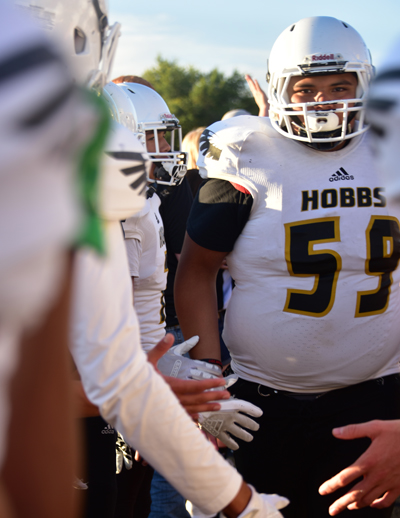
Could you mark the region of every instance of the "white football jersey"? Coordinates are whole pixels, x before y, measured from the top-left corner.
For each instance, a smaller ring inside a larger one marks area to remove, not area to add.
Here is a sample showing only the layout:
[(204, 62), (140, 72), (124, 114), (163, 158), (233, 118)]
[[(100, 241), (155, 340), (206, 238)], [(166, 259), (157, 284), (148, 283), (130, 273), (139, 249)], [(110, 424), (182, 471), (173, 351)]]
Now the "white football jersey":
[(240, 474), (230, 466), (200, 432), (163, 379), (153, 369), (140, 345), (139, 326), (133, 306), (128, 265), (120, 222), (104, 221), (107, 254), (103, 257), (90, 248), (78, 250), (75, 256), (74, 273), (74, 300), (72, 316), (72, 354), (81, 377), (85, 392), (92, 403), (98, 406), (104, 419), (122, 433), (128, 443), (140, 451), (149, 463), (175, 486), (179, 492), (199, 506), (205, 514), (213, 515), (230, 503), (239, 490), (242, 480)]
[(400, 255), (400, 222), (388, 211), (384, 187), (372, 164), (369, 133), (353, 139), (344, 149), (334, 152), (320, 152), (282, 136), (271, 128), (269, 119), (253, 117), (238, 117), (211, 126), (201, 141), (199, 164), (203, 176), (225, 179), (243, 186), (251, 192), (254, 201), (249, 219), (227, 259), (230, 272), (236, 283), (227, 311), (223, 336), (232, 356), (232, 369), (242, 378), (283, 390), (312, 393), (334, 389), (397, 372), (400, 353), (400, 272), (397, 268)]
[(57, 295), (65, 264), (65, 251), (77, 229), (79, 221), (76, 187), (76, 152), (81, 143), (85, 144), (95, 118), (74, 89), (71, 76), (61, 58), (40, 30), (6, 1), (2, 0), (0, 6), (0, 264), (0, 468), (4, 457), (9, 415), (8, 383), (18, 363), (20, 334), (27, 328), (38, 325)]
[[(163, 337), (165, 333), (165, 307), (163, 291), (165, 290), (167, 277), (166, 250), (163, 223), (159, 211), (160, 199), (156, 194), (147, 199), (144, 209), (136, 215), (126, 220), (123, 224), (126, 246), (130, 268), (130, 274), (135, 277), (134, 284), (134, 305), (140, 323), (141, 343), (145, 351), (152, 349)], [(134, 266), (137, 262), (137, 247), (133, 245), (134, 240), (140, 241), (142, 252), (139, 262), (139, 274), (136, 278), (137, 272)]]

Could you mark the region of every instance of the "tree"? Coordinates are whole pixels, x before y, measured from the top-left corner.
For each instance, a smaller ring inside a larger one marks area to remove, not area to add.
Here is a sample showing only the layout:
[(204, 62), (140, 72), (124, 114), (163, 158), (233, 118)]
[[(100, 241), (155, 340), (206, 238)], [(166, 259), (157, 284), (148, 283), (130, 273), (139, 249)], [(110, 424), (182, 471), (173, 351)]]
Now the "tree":
[(235, 70), (230, 77), (226, 77), (223, 73), (215, 69), (207, 73), (200, 72), (193, 67), (180, 67), (176, 61), (169, 61), (158, 55), (156, 66), (144, 72), (143, 77), (149, 81), (168, 104), (171, 112), (179, 119), (182, 126), (183, 135), (195, 128), (201, 126), (207, 126), (219, 120), (228, 111), (235, 109), (244, 109), (255, 115), (258, 114), (258, 109), (248, 88), (245, 78)]

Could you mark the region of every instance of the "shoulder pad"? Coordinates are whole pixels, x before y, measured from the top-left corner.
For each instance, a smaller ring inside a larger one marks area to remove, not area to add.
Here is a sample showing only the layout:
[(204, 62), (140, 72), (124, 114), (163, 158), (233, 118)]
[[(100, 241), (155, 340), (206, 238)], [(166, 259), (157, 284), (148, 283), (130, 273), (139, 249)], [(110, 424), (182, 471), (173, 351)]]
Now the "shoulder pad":
[(102, 167), (102, 174), (100, 192), (100, 214), (104, 219), (117, 221), (125, 219), (142, 210), (145, 204), (145, 194), (147, 183), (146, 171), (149, 166), (146, 152), (136, 135), (121, 125), (113, 121), (111, 131), (105, 149), (105, 155)]
[(255, 132), (270, 133), (272, 137), (274, 132), (271, 126), (268, 118), (247, 115), (235, 117), (215, 123), (204, 130), (200, 139), (198, 164), (200, 175), (204, 178), (216, 178), (225, 180), (239, 184), (253, 193), (254, 187), (250, 181), (240, 175), (239, 166), (239, 160), (243, 145), (249, 135)]

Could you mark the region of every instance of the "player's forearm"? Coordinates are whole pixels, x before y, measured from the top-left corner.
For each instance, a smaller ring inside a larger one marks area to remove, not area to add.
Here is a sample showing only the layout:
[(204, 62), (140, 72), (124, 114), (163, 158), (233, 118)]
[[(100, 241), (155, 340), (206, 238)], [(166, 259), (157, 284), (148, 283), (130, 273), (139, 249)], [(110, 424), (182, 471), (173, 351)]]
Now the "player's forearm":
[(223, 514), (229, 518), (235, 518), (240, 515), (247, 505), (250, 500), (251, 496), (251, 490), (249, 486), (243, 481), (239, 491), (235, 497), (229, 505), (223, 509)]
[(174, 300), (178, 318), (183, 334), (186, 339), (196, 335), (200, 337), (199, 343), (190, 352), (191, 357), (198, 359), (209, 358), (220, 359), (220, 348), (218, 324), (218, 311), (216, 291), (216, 276), (221, 260), (215, 269), (211, 270), (193, 257), (193, 247), (189, 244), (189, 249), (184, 247), (179, 264), (175, 282)]
[(193, 349), (190, 353), (191, 357), (197, 359), (211, 358), (220, 359), (219, 331), (218, 330), (218, 314), (216, 296), (212, 291), (215, 287), (215, 285), (210, 288), (208, 294), (203, 285), (201, 288), (184, 281), (183, 289), (177, 288), (179, 303), (175, 294), (175, 306), (182, 331), (185, 338), (189, 338), (196, 335), (200, 337), (199, 343)]

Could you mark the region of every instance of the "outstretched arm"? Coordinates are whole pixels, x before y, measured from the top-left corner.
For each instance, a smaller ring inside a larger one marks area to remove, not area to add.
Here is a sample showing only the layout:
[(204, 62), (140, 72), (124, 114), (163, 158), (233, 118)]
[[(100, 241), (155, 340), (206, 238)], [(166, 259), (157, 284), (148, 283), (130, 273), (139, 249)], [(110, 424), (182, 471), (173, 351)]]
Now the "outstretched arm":
[(269, 104), (268, 99), (265, 92), (260, 86), (257, 80), (246, 74), (245, 78), (252, 94), (256, 103), (259, 108), (259, 117), (267, 117), (269, 112)]
[(333, 430), (333, 434), (336, 438), (347, 440), (365, 437), (369, 437), (372, 441), (368, 449), (354, 463), (326, 482), (318, 489), (321, 495), (332, 493), (359, 478), (364, 478), (353, 487), (347, 493), (332, 504), (329, 510), (330, 515), (335, 516), (347, 508), (351, 510), (368, 506), (382, 508), (390, 506), (400, 494), (400, 420), (385, 421), (375, 420), (370, 422), (342, 427)]

